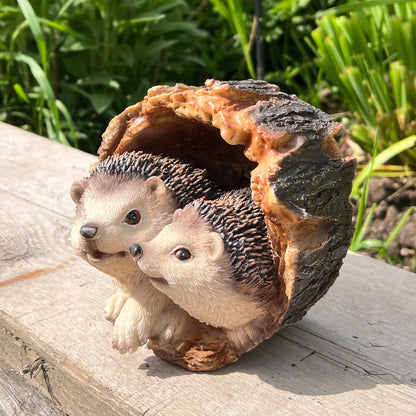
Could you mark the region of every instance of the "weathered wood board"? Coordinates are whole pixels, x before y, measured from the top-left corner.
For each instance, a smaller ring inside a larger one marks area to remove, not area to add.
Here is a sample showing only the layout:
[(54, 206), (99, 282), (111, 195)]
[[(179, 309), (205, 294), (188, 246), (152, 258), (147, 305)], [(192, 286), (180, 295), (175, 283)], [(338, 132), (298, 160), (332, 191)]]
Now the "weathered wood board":
[[(72, 180), (85, 175), (94, 157), (49, 141), (0, 122), (0, 342), (0, 415), (20, 415), (27, 411), (10, 406), (10, 385), (25, 376), (25, 385), (15, 385), (16, 407), (29, 387), (34, 387), (48, 398), (45, 402), (51, 406), (51, 414), (88, 415), (246, 415), (416, 415), (416, 275), (363, 256), (348, 254), (340, 276), (328, 293), (298, 325), (280, 332), (233, 364), (212, 373), (193, 373), (160, 360), (144, 347), (132, 355), (121, 355), (111, 348), (112, 325), (104, 319), (103, 303), (112, 292), (111, 279), (72, 254), (69, 238), (74, 206), (68, 192)], [(25, 369), (25, 375), (15, 374)]]
[(9, 415), (30, 416), (63, 416), (64, 414), (53, 402), (50, 398), (44, 396), (22, 375), (13, 370), (2, 361), (2, 368), (0, 368), (0, 416)]

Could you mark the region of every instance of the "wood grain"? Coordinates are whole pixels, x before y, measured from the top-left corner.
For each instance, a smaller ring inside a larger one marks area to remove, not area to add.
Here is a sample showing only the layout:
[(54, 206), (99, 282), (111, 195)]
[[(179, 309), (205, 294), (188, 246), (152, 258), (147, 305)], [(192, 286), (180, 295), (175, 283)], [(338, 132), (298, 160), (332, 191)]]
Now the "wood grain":
[(3, 363), (0, 369), (0, 416), (64, 416), (64, 414), (51, 400), (44, 396), (25, 379), (22, 375), (17, 373)]
[(49, 141), (0, 122), (0, 173), (0, 360), (6, 367), (0, 395), (5, 398), (4, 385), (10, 382), (16, 386), (15, 395), (24, 395), (24, 387), (14, 375), (41, 359), (50, 382), (45, 381), (43, 369), (31, 378), (28, 372), (22, 377), (50, 400), (57, 409), (70, 415), (209, 415), (213, 414), (236, 415), (267, 414), (292, 415), (416, 415), (416, 275), (349, 252), (337, 281), (324, 298), (314, 306), (300, 323), (280, 332), (245, 355), (236, 363), (212, 373), (195, 374), (160, 360), (144, 347), (131, 355), (121, 355), (111, 348), (112, 325), (104, 319), (103, 302), (112, 292), (111, 279), (73, 255), (69, 239), (74, 207), (68, 192), (72, 180), (85, 175), (94, 157)]

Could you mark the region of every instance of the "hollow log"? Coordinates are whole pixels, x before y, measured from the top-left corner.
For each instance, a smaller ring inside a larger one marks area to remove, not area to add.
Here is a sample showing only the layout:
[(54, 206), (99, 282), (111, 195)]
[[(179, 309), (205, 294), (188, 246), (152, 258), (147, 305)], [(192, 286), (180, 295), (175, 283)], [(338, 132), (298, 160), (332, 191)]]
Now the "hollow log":
[[(326, 293), (337, 277), (352, 236), (352, 210), (348, 200), (355, 168), (355, 159), (343, 158), (334, 136), (341, 131), (342, 125), (336, 122), (326, 113), (292, 95), (281, 92), (278, 87), (263, 81), (223, 81), (207, 80), (205, 86), (199, 87), (178, 84), (174, 86), (157, 86), (150, 89), (142, 101), (129, 107), (110, 121), (98, 152), (100, 162), (113, 154), (139, 150), (149, 153), (191, 159), (200, 167), (207, 169), (211, 178), (225, 190), (237, 189), (246, 186), (251, 186), (253, 200), (263, 211), (273, 247), (276, 285), (279, 293), (270, 312), (270, 318), (263, 332), (263, 339), (270, 337), (277, 331), (300, 320), (312, 306)], [(220, 329), (197, 323), (198, 335), (193, 334), (174, 345), (160, 345), (155, 339), (147, 344), (158, 356), (193, 370), (210, 370), (236, 360), (244, 351), (227, 350), (229, 344)]]

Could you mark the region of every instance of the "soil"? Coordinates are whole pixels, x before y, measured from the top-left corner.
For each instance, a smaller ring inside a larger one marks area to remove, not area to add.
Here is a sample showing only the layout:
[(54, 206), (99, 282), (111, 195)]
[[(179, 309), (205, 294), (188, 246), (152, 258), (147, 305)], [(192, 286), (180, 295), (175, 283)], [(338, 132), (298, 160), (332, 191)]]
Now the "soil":
[[(397, 225), (407, 210), (412, 206), (416, 206), (416, 178), (397, 178), (375, 177), (370, 180), (368, 206), (376, 205), (372, 219), (367, 229), (365, 238), (375, 239), (386, 241)], [(391, 245), (387, 248), (389, 255), (383, 257), (383, 260), (410, 271), (416, 272), (416, 210), (413, 210)], [(366, 253), (373, 257), (378, 258), (378, 253), (374, 250), (366, 250)]]

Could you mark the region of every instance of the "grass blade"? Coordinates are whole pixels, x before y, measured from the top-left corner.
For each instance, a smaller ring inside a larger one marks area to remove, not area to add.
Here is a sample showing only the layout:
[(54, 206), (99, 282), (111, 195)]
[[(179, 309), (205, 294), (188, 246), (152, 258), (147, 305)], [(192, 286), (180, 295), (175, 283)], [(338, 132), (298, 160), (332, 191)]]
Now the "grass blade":
[(253, 62), (250, 53), (250, 44), (244, 21), (244, 14), (241, 7), (241, 0), (227, 0), (225, 5), (223, 1), (217, 0), (209, 0), (215, 8), (227, 21), (232, 31), (237, 35), (244, 53), (244, 58), (246, 62), (249, 73), (252, 78), (256, 78), (256, 75)]
[(13, 85), (13, 87), (17, 95), (25, 102), (30, 105), (30, 101), (23, 89), (21, 85), (16, 83), (16, 84)]
[(246, 29), (244, 22), (244, 16), (243, 12), (241, 8), (241, 0), (228, 0), (228, 3), (232, 19), (233, 19), (235, 29), (242, 45), (245, 59), (247, 64), (247, 67), (251, 77), (255, 79), (256, 75), (250, 53), (250, 44)]
[(63, 115), (67, 123), (70, 130), (70, 136), (74, 145), (74, 147), (78, 148), (78, 142), (77, 135), (74, 123), (70, 114), (67, 108), (60, 100), (56, 100), (56, 105), (58, 109)]
[(381, 248), (385, 248), (385, 242), (377, 239), (367, 239), (362, 241), (361, 241), (359, 245), (359, 249), (354, 251), (356, 251), (365, 249), (369, 249), (376, 250)]
[(321, 18), (326, 15), (332, 15), (348, 13), (354, 11), (359, 11), (368, 8), (376, 6), (386, 6), (393, 5), (399, 3), (406, 3), (412, 0), (367, 0), (365, 1), (358, 1), (354, 3), (349, 2), (346, 4), (319, 11), (315, 14), (315, 18), (317, 19)]
[[(221, 0), (209, 0), (212, 4), (217, 10), (228, 22), (231, 26), (233, 23), (233, 20), (232, 20), (230, 12), (226, 6)], [(235, 28), (236, 27), (232, 26), (232, 30), (235, 31)]]
[(52, 88), (46, 74), (39, 65), (34, 58), (26, 55), (21, 54), (17, 54), (14, 58), (15, 60), (20, 61), (26, 63), (29, 67), (33, 76), (36, 80), (41, 89), (42, 94), (47, 101), (49, 107), (52, 114), (56, 130), (56, 137), (58, 137), (60, 142), (64, 144), (69, 145), (69, 143), (65, 137), (61, 135), (60, 122), (58, 109), (56, 103), (56, 99)]
[(40, 17), (37, 17), (37, 20), (42, 23), (54, 29), (56, 29), (62, 32), (62, 33), (66, 33), (71, 35), (75, 38), (83, 42), (88, 43), (89, 39), (81, 34), (64, 25), (57, 22), (52, 21), (49, 19), (44, 18)]
[[(377, 204), (373, 204), (368, 214), (363, 222), (364, 215), (366, 208), (366, 204), (368, 197), (368, 186), (366, 192), (366, 196), (361, 199), (360, 202), (359, 211), (357, 215), (356, 228), (356, 233), (353, 238), (350, 249), (353, 251), (357, 251), (362, 250), (364, 241), (369, 241), (367, 240), (363, 240), (364, 235), (373, 216), (376, 205)], [(366, 184), (366, 186), (369, 182), (369, 179)]]
[(368, 165), (359, 173), (354, 181), (352, 188), (351, 197), (356, 198), (359, 194), (359, 189), (361, 185), (364, 181), (369, 175), (372, 170), (385, 163), (392, 158), (396, 156), (405, 150), (410, 149), (416, 145), (416, 135), (412, 135), (395, 143), (384, 150), (379, 154), (372, 160), (372, 164)]
[(361, 74), (357, 67), (347, 67), (343, 72), (339, 74), (339, 77), (350, 97), (350, 102), (354, 104), (356, 110), (361, 116), (367, 125), (374, 126), (375, 124), (374, 115), (369, 104), (368, 99), (368, 94), (365, 88), (364, 81), (361, 76)]
[(369, 165), (369, 170), (366, 177), (366, 181), (364, 187), (360, 200), (359, 207), (356, 219), (356, 224), (355, 229), (350, 247), (354, 251), (358, 251), (360, 242), (363, 238), (365, 231), (372, 216), (375, 208), (375, 205), (372, 206), (369, 214), (363, 223), (365, 213), (367, 204), (370, 178), (374, 169), (375, 160), (377, 153), (377, 135), (376, 135), (373, 142), (373, 148), (372, 157), (371, 161)]
[(29, 1), (27, 0), (17, 0), (20, 8), (24, 16), (28, 23), (33, 35), (37, 45), (41, 59), (43, 69), (46, 71), (47, 65), (47, 51), (45, 39), (40, 25), (37, 17)]
[(409, 216), (416, 208), (414, 205), (407, 210), (397, 225), (388, 238), (385, 242), (386, 246), (390, 245), (394, 240), (402, 227), (403, 227), (406, 221)]

